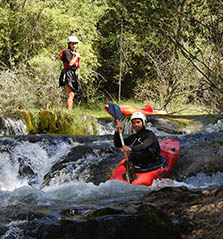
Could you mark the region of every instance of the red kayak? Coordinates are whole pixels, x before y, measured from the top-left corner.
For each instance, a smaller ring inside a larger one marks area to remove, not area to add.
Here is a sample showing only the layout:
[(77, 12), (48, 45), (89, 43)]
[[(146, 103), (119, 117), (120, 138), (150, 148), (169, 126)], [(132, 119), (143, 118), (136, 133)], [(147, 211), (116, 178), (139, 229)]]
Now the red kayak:
[[(122, 114), (122, 115), (126, 115), (133, 114), (135, 112), (141, 112), (146, 115), (158, 115), (163, 116), (161, 115), (166, 115), (166, 112), (162, 111), (154, 110), (153, 111), (152, 106), (148, 105), (146, 105), (142, 108), (140, 108), (133, 106), (120, 106), (120, 107)], [(109, 110), (109, 106), (107, 105), (104, 106), (104, 107), (106, 111), (110, 114)]]
[[(136, 179), (130, 184), (135, 185), (143, 185), (150, 186), (155, 179), (166, 178), (169, 174), (172, 168), (173, 168), (178, 157), (180, 152), (180, 145), (178, 141), (170, 139), (169, 139), (159, 142), (161, 149), (161, 154), (163, 158), (163, 162), (161, 164), (148, 169), (141, 169), (143, 170), (136, 169)], [(111, 180), (115, 179), (118, 180), (128, 183), (126, 178), (125, 171), (126, 173), (125, 160), (124, 158), (118, 165), (115, 170), (114, 170), (110, 179)]]

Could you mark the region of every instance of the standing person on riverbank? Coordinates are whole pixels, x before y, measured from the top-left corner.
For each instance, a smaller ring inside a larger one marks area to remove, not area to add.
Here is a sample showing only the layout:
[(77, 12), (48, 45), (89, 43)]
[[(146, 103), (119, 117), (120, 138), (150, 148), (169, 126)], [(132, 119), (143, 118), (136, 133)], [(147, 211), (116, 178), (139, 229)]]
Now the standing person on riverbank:
[(114, 136), (114, 143), (115, 147), (121, 147), (123, 148), (120, 150), (131, 152), (129, 156), (129, 161), (131, 161), (135, 167), (144, 168), (148, 168), (152, 166), (160, 164), (161, 160), (160, 152), (160, 148), (159, 144), (155, 135), (152, 131), (145, 128), (146, 121), (146, 117), (143, 113), (139, 112), (134, 112), (131, 117), (132, 127), (135, 131), (136, 133), (131, 135), (125, 139), (124, 140), (125, 145), (122, 147), (121, 140), (120, 141), (119, 132), (120, 128), (116, 128), (116, 130)]
[(60, 54), (60, 58), (63, 62), (64, 69), (61, 72), (59, 81), (59, 85), (64, 87), (66, 91), (67, 95), (67, 102), (66, 107), (68, 110), (72, 110), (75, 93), (78, 91), (79, 85), (78, 74), (77, 76), (76, 71), (80, 66), (80, 56), (76, 51), (77, 46), (79, 41), (77, 37), (75, 36), (69, 36), (67, 40), (68, 46), (68, 48), (62, 50)]

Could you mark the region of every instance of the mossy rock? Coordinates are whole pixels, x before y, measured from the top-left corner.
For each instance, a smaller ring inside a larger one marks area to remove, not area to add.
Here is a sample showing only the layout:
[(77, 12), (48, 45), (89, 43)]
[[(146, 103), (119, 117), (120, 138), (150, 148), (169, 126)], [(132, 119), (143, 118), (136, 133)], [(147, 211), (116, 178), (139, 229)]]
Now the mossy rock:
[(67, 113), (69, 112), (54, 111), (44, 110), (36, 112), (28, 112), (17, 110), (16, 113), (20, 114), (26, 122), (27, 130), (29, 134), (57, 134), (80, 135), (97, 135), (97, 119), (91, 116), (77, 114)]
[(32, 118), (32, 114), (29, 112), (25, 112), (20, 110), (16, 110), (15, 114), (16, 113), (17, 113), (22, 116), (26, 123), (28, 133), (29, 133), (33, 132), (34, 128), (33, 120)]

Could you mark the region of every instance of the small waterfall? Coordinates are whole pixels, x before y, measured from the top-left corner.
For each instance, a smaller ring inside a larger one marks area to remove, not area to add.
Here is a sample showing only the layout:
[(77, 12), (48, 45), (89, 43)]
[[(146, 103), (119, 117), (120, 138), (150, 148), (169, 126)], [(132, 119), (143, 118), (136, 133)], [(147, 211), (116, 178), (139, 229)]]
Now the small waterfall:
[(0, 136), (21, 135), (27, 135), (27, 130), (26, 125), (23, 119), (17, 114), (7, 114), (9, 115), (4, 115), (4, 116), (0, 118)]
[(112, 121), (113, 122), (108, 122), (104, 120), (105, 121), (98, 121), (97, 132), (98, 130), (98, 135), (102, 135), (113, 134), (114, 132), (114, 122)]
[(11, 191), (24, 186), (31, 186), (38, 189), (42, 183), (44, 175), (49, 171), (53, 163), (59, 160), (63, 155), (67, 153), (71, 147), (75, 145), (75, 143), (70, 144), (53, 137), (51, 142), (47, 142), (47, 138), (46, 138), (39, 141), (35, 142), (26, 141), (28, 140), (14, 139), (8, 140), (5, 138), (0, 139), (0, 190), (4, 190)]

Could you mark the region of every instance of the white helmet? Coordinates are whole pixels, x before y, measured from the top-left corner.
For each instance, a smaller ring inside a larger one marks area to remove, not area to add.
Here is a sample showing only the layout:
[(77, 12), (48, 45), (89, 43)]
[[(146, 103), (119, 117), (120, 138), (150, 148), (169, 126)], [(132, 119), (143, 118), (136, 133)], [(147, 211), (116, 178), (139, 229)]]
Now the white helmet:
[(79, 41), (77, 37), (75, 36), (69, 36), (67, 40), (67, 42), (68, 44), (72, 42), (78, 43)]
[(141, 119), (143, 123), (144, 127), (146, 124), (146, 117), (143, 113), (139, 112), (136, 112), (132, 114), (131, 117), (131, 121), (134, 119)]

